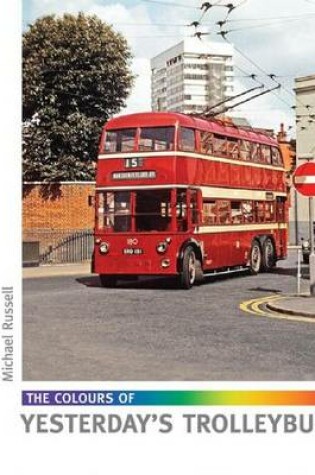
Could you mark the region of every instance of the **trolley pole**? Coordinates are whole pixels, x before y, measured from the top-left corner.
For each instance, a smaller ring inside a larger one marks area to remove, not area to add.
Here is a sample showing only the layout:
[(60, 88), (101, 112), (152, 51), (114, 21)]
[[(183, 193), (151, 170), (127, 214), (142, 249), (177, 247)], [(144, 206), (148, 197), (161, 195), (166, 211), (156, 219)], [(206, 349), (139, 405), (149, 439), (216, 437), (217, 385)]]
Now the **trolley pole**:
[(309, 260), (310, 282), (310, 295), (315, 298), (315, 262), (314, 241), (314, 197), (310, 197), (309, 199), (310, 231), (310, 256)]

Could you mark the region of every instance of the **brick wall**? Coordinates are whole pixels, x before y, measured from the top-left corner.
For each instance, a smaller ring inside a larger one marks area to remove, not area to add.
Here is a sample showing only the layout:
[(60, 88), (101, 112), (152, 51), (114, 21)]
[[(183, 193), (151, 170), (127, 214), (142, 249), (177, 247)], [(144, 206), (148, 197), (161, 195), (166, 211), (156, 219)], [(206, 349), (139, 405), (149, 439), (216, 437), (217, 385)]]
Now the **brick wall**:
[(94, 195), (95, 185), (94, 183), (90, 182), (86, 183), (39, 184), (24, 184), (23, 189), (23, 231), (29, 231), (33, 229), (52, 229), (56, 230), (81, 229), (90, 229), (94, 227), (94, 207), (88, 205), (88, 195)]
[(94, 228), (94, 205), (89, 207), (88, 200), (90, 195), (95, 196), (95, 183), (91, 182), (82, 183), (68, 182), (67, 183), (53, 184), (28, 183), (23, 185), (23, 199), (22, 218), (23, 242), (38, 241), (42, 261), (74, 261), (78, 258), (78, 248), (91, 247), (89, 237), (77, 238), (74, 237)]

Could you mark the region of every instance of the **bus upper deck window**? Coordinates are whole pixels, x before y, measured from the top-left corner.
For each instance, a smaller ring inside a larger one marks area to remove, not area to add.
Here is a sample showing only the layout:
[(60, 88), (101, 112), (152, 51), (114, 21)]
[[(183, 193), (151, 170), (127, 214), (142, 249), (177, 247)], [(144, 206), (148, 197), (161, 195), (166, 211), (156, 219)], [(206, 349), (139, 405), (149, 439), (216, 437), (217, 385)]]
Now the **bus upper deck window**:
[(131, 129), (113, 130), (107, 130), (104, 147), (104, 153), (130, 152), (134, 151), (135, 146), (136, 128)]
[(279, 149), (275, 147), (271, 147), (272, 159), (272, 164), (276, 166), (283, 166), (282, 159)]
[(210, 132), (204, 131), (200, 131), (200, 149), (201, 153), (210, 154), (214, 153), (213, 152), (213, 134)]
[(213, 148), (214, 154), (216, 154), (222, 156), (226, 156), (227, 154), (227, 141), (226, 137), (216, 134), (214, 134)]
[(239, 143), (238, 139), (230, 137), (227, 140), (227, 155), (229, 158), (238, 159), (239, 157)]
[(252, 142), (252, 146), (251, 151), (252, 161), (256, 163), (261, 161), (260, 144), (255, 142)]
[(266, 145), (261, 145), (261, 147), (263, 163), (270, 164), (271, 164), (271, 150), (270, 146)]
[(188, 128), (184, 127), (181, 127), (179, 133), (179, 150), (189, 152), (194, 152), (195, 150), (195, 130), (193, 129)]
[(174, 127), (145, 127), (141, 128), (139, 142), (139, 151), (160, 151), (173, 150), (174, 146)]
[(251, 142), (246, 140), (243, 140), (243, 138), (240, 142), (240, 159), (245, 161), (249, 161), (251, 158)]

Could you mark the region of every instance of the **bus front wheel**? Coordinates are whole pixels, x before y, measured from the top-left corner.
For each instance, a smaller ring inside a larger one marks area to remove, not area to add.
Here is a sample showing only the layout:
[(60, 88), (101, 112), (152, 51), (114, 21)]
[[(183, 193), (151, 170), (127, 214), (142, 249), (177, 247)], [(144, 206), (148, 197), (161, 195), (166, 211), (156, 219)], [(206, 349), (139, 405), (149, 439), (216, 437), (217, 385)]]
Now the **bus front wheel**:
[(262, 263), (262, 254), (261, 247), (258, 241), (255, 239), (252, 244), (251, 251), (250, 250), (249, 268), (252, 275), (256, 275), (260, 271)]
[(262, 249), (262, 269), (265, 273), (266, 272), (270, 271), (275, 265), (276, 261), (276, 257), (274, 245), (271, 239), (270, 238), (266, 238), (263, 244)]
[(182, 264), (182, 271), (180, 275), (180, 287), (183, 289), (190, 289), (194, 284), (196, 280), (196, 273), (197, 261), (194, 249), (189, 245), (185, 250), (183, 255)]
[(100, 282), (102, 287), (112, 288), (116, 286), (117, 282), (117, 277), (114, 275), (100, 274), (99, 279), (100, 277)]

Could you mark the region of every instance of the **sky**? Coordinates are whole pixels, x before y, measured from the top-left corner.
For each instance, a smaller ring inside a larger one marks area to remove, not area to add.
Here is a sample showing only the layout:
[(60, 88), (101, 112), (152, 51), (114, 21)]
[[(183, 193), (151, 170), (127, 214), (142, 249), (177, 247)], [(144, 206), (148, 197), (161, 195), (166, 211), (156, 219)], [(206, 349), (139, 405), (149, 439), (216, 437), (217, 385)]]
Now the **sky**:
[[(81, 11), (88, 14), (95, 14), (125, 36), (132, 50), (134, 56), (132, 68), (137, 77), (132, 93), (127, 103), (127, 108), (121, 113), (129, 113), (150, 110), (150, 58), (186, 38), (194, 35), (195, 27), (189, 25), (194, 21), (200, 21), (197, 30), (203, 33), (201, 41), (220, 42), (228, 41), (235, 46), (235, 93), (260, 85), (257, 81), (264, 84), (266, 89), (273, 87), (280, 83), (282, 87), (276, 91), (254, 100), (235, 109), (235, 115), (248, 118), (253, 126), (279, 129), (280, 123), (284, 123), (294, 136), (295, 124), (295, 114), (292, 108), (295, 104), (294, 78), (315, 73), (315, 0), (211, 0), (213, 6), (207, 10), (201, 8), (205, 0), (35, 0), (23, 0), (23, 30), (41, 16), (54, 13), (58, 15), (68, 12), (75, 13)], [(217, 22), (227, 20), (221, 30), (228, 31), (224, 38), (220, 35), (220, 28)], [(227, 15), (230, 2), (236, 7)], [(276, 75), (273, 81), (268, 75)]]

